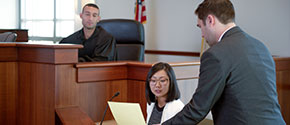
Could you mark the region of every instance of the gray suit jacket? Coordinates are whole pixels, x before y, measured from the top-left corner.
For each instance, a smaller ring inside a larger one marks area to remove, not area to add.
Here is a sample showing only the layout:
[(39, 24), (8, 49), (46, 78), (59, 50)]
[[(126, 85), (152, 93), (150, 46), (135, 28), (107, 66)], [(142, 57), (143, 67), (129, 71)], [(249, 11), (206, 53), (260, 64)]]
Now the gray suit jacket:
[(276, 80), (275, 65), (272, 56), (264, 45), (259, 41), (245, 33), (238, 27), (234, 27), (225, 33), (221, 41), (207, 50), (203, 55), (201, 59), (200, 73), (199, 77), (198, 87), (191, 100), (177, 115), (161, 125), (174, 124), (178, 125), (197, 124), (207, 115), (210, 110), (212, 111), (213, 119), (215, 125), (286, 125), (282, 117), (277, 97), (276, 86)]

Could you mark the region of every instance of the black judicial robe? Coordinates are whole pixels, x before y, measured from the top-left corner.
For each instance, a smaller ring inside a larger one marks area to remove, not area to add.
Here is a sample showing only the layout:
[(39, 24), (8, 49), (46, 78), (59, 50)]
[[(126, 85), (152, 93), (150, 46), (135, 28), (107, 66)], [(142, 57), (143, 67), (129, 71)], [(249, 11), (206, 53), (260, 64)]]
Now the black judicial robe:
[(112, 35), (111, 35), (102, 28), (103, 27), (97, 26), (94, 32), (90, 38), (89, 39), (85, 39), (85, 37), (83, 29), (80, 30), (71, 35), (66, 38), (62, 39), (59, 43), (61, 44), (65, 43), (76, 44), (80, 44), (84, 46), (84, 48), (79, 49), (78, 55), (79, 57), (79, 62), (83, 62), (102, 61), (113, 61), (117, 60), (116, 41)]

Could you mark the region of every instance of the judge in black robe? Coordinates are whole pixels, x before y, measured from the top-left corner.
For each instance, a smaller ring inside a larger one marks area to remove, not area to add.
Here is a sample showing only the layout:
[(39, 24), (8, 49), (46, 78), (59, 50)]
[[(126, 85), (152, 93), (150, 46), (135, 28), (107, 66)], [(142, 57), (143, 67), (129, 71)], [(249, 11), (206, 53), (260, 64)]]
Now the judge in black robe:
[(83, 48), (79, 49), (79, 53), (78, 54), (79, 58), (79, 62), (83, 62), (100, 61), (113, 61), (117, 60), (116, 44), (116, 40), (108, 33), (101, 27), (97, 26), (92, 36), (87, 39), (86, 40), (84, 34), (83, 29), (82, 29), (69, 36), (68, 37), (61, 40), (60, 43), (80, 44), (84, 46)]
[(80, 13), (80, 17), (82, 20), (83, 27), (82, 29), (67, 37), (60, 41), (61, 45), (63, 43), (80, 44), (84, 46), (81, 50), (80, 48), (78, 54), (79, 58), (79, 62), (103, 61), (112, 61), (117, 60), (116, 43), (115, 39), (101, 27), (97, 26), (97, 24), (100, 20), (100, 12), (99, 8), (96, 4), (90, 3), (89, 3), (84, 6), (81, 15)]

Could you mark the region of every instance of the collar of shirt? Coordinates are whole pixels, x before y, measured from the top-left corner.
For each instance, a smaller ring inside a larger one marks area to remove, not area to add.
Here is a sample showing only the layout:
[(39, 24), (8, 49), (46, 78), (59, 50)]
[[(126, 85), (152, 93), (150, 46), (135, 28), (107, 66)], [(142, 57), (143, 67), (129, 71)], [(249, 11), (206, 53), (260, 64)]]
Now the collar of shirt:
[(232, 26), (230, 27), (224, 31), (220, 37), (219, 36), (218, 42), (220, 42), (225, 33), (231, 29), (232, 28), (236, 26)]

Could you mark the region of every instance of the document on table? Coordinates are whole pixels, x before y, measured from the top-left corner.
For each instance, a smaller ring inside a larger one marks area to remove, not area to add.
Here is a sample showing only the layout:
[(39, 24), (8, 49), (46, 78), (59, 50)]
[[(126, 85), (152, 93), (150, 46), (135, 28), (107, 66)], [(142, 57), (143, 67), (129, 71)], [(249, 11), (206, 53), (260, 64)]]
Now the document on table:
[(109, 106), (114, 117), (114, 118), (118, 125), (146, 125), (146, 123), (143, 116), (140, 106), (138, 103), (130, 103), (118, 102), (114, 102), (108, 101)]

